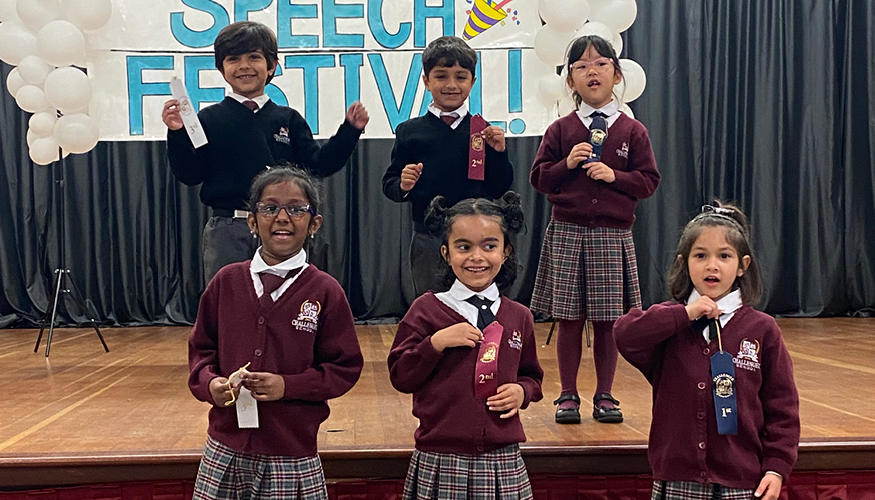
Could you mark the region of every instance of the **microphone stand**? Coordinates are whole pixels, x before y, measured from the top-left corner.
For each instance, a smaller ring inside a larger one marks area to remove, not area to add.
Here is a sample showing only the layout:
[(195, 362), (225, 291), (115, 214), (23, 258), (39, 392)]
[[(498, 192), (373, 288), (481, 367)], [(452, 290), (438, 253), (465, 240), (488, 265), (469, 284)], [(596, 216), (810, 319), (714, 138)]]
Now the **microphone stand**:
[[(62, 295), (66, 306), (68, 297), (72, 297), (80, 312), (85, 315), (96, 333), (105, 351), (110, 352), (98, 327), (96, 319), (97, 313), (84, 300), (72, 276), (71, 270), (66, 267), (66, 256), (65, 247), (66, 241), (64, 195), (64, 189), (63, 150), (59, 147), (59, 159), (53, 167), (53, 181), (55, 185), (55, 195), (53, 203), (60, 228), (61, 237), (59, 241), (60, 255), (60, 266), (54, 270), (53, 299), (47, 308), (44, 319), (40, 322), (41, 326), (34, 350), (35, 354), (38, 350), (44, 330), (48, 327), (48, 331), (45, 356), (49, 357), (55, 323)], [(69, 288), (64, 286), (66, 280)]]

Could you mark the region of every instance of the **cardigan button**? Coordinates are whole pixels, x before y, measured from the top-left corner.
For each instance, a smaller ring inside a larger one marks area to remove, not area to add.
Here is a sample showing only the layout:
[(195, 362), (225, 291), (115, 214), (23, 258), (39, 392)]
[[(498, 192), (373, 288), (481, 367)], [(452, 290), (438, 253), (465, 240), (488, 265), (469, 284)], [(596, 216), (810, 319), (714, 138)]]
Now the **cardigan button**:
[(705, 418), (705, 413), (703, 412), (698, 412), (697, 414), (697, 418), (700, 420), (704, 420)]
[(709, 355), (710, 351), (710, 349), (709, 348), (705, 348), (703, 351), (704, 356), (705, 355)]
[(259, 317), (258, 319), (258, 323), (259, 325), (263, 325), (265, 321), (263, 317)]
[(700, 390), (704, 390), (706, 386), (707, 385), (703, 382), (700, 382), (698, 383), (698, 387)]
[(477, 446), (476, 448), (477, 452), (482, 452), (484, 451), (484, 447), (482, 446)]
[(704, 479), (705, 478), (707, 477), (707, 473), (706, 471), (702, 471), (701, 473), (700, 471), (700, 477)]
[(261, 349), (256, 349), (254, 352), (255, 356), (260, 357), (262, 354), (263, 353)]
[(594, 198), (593, 200), (592, 198), (592, 204), (597, 204), (598, 202), (598, 200)]
[(704, 443), (706, 442), (700, 442), (698, 445), (699, 449), (705, 449), (706, 444)]

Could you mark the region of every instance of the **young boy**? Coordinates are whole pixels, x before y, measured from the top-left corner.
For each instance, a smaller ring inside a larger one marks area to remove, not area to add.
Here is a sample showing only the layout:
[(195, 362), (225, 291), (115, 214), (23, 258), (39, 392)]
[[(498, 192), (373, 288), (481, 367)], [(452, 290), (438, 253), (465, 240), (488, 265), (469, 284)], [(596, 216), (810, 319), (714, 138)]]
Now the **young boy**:
[(482, 198), (497, 199), (510, 188), (513, 178), (513, 168), (508, 158), (503, 130), (494, 126), (486, 127), (483, 132), (486, 144), (484, 180), (469, 180), (469, 150), (471, 142), (471, 118), (466, 101), (474, 83), (477, 55), (461, 38), (445, 36), (432, 41), (423, 52), (423, 82), (432, 95), (433, 101), (425, 115), (405, 121), (398, 126), (390, 165), (383, 177), (383, 192), (391, 201), (411, 203), (414, 231), (410, 252), (410, 261), (415, 292), (418, 297), (427, 291), (445, 291), (440, 279), (441, 238), (430, 234), (423, 223), (425, 210), (434, 197), (439, 195), (445, 198), (444, 206), (452, 206), (465, 198)]
[(233, 91), (220, 103), (205, 108), (197, 114), (210, 143), (195, 150), (183, 127), (178, 102), (172, 99), (165, 103), (162, 118), (168, 128), (167, 151), (171, 170), (180, 181), (188, 185), (202, 184), (200, 196), (203, 203), (212, 208), (212, 215), (205, 226), (203, 236), (203, 264), (205, 284), (209, 282), (220, 268), (231, 263), (244, 261), (251, 257), (258, 245), (246, 222), (248, 192), (252, 179), (269, 165), (288, 163), (302, 165), (319, 178), (338, 172), (347, 162), (369, 118), (364, 106), (357, 101), (347, 109), (345, 121), (334, 136), (320, 148), (315, 142), (304, 118), (294, 109), (274, 104), (264, 92), (266, 84), (273, 78), (278, 61), (277, 36), (266, 26), (252, 21), (243, 21), (228, 25), (219, 32), (214, 44), (216, 66)]

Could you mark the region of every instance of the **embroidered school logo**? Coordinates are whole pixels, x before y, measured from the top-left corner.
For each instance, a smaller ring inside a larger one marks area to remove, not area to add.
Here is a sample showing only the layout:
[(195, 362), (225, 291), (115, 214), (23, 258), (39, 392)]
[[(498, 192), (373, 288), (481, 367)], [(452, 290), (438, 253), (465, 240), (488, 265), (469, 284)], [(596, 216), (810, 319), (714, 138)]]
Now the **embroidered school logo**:
[(521, 350), (522, 344), (522, 339), (521, 334), (518, 330), (514, 330), (510, 339), (508, 339), (508, 343), (510, 347), (517, 350)]
[(302, 304), (298, 317), (292, 322), (293, 326), (300, 330), (306, 331), (310, 333), (315, 333), (318, 327), (318, 317), (321, 310), (321, 305), (318, 301), (312, 302), (305, 300)]
[(623, 142), (621, 147), (616, 150), (617, 155), (624, 158), (628, 158), (629, 148), (629, 146), (627, 142)]
[(722, 373), (713, 378), (715, 386), (715, 393), (718, 397), (725, 398), (730, 398), (733, 394), (733, 384), (734, 378), (728, 374)]
[(282, 126), (284, 127), (280, 127), (278, 134), (274, 134), (275, 141), (290, 145), (289, 131), (288, 127)]
[(758, 358), (758, 354), (761, 348), (761, 344), (757, 339), (751, 340), (745, 338), (740, 342), (739, 352), (733, 360), (735, 365), (743, 369), (750, 371), (754, 371), (759, 370), (761, 365)]

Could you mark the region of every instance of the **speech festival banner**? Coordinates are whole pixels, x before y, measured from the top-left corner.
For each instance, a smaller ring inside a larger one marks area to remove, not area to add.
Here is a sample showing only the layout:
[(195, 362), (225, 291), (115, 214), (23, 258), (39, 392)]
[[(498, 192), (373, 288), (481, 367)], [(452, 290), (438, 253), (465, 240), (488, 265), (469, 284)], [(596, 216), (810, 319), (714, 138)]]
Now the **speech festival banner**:
[(95, 91), (90, 113), (98, 119), (102, 140), (163, 140), (167, 131), (161, 119), (162, 104), (171, 97), (170, 82), (174, 76), (183, 80), (193, 104), (198, 110), (222, 100), (229, 89), (215, 66), (212, 44), (219, 31), (233, 21), (250, 20), (266, 24), (276, 33), (279, 44), (279, 61), (276, 76), (265, 90), (274, 102), (296, 108), (305, 118), (316, 137), (330, 137), (343, 120), (347, 106), (358, 99), (365, 104), (371, 117), (364, 138), (392, 138), (399, 123), (425, 113), (431, 98), (422, 81), (421, 53), (429, 42), (441, 35), (463, 36), (479, 56), (475, 85), (469, 97), (469, 108), (505, 130), (508, 136), (540, 135), (556, 117), (556, 107), (538, 95), (538, 77), (556, 71), (539, 60), (532, 49), (534, 34), (541, 25), (535, 0), (114, 0), (112, 20), (90, 38), (88, 71)]

